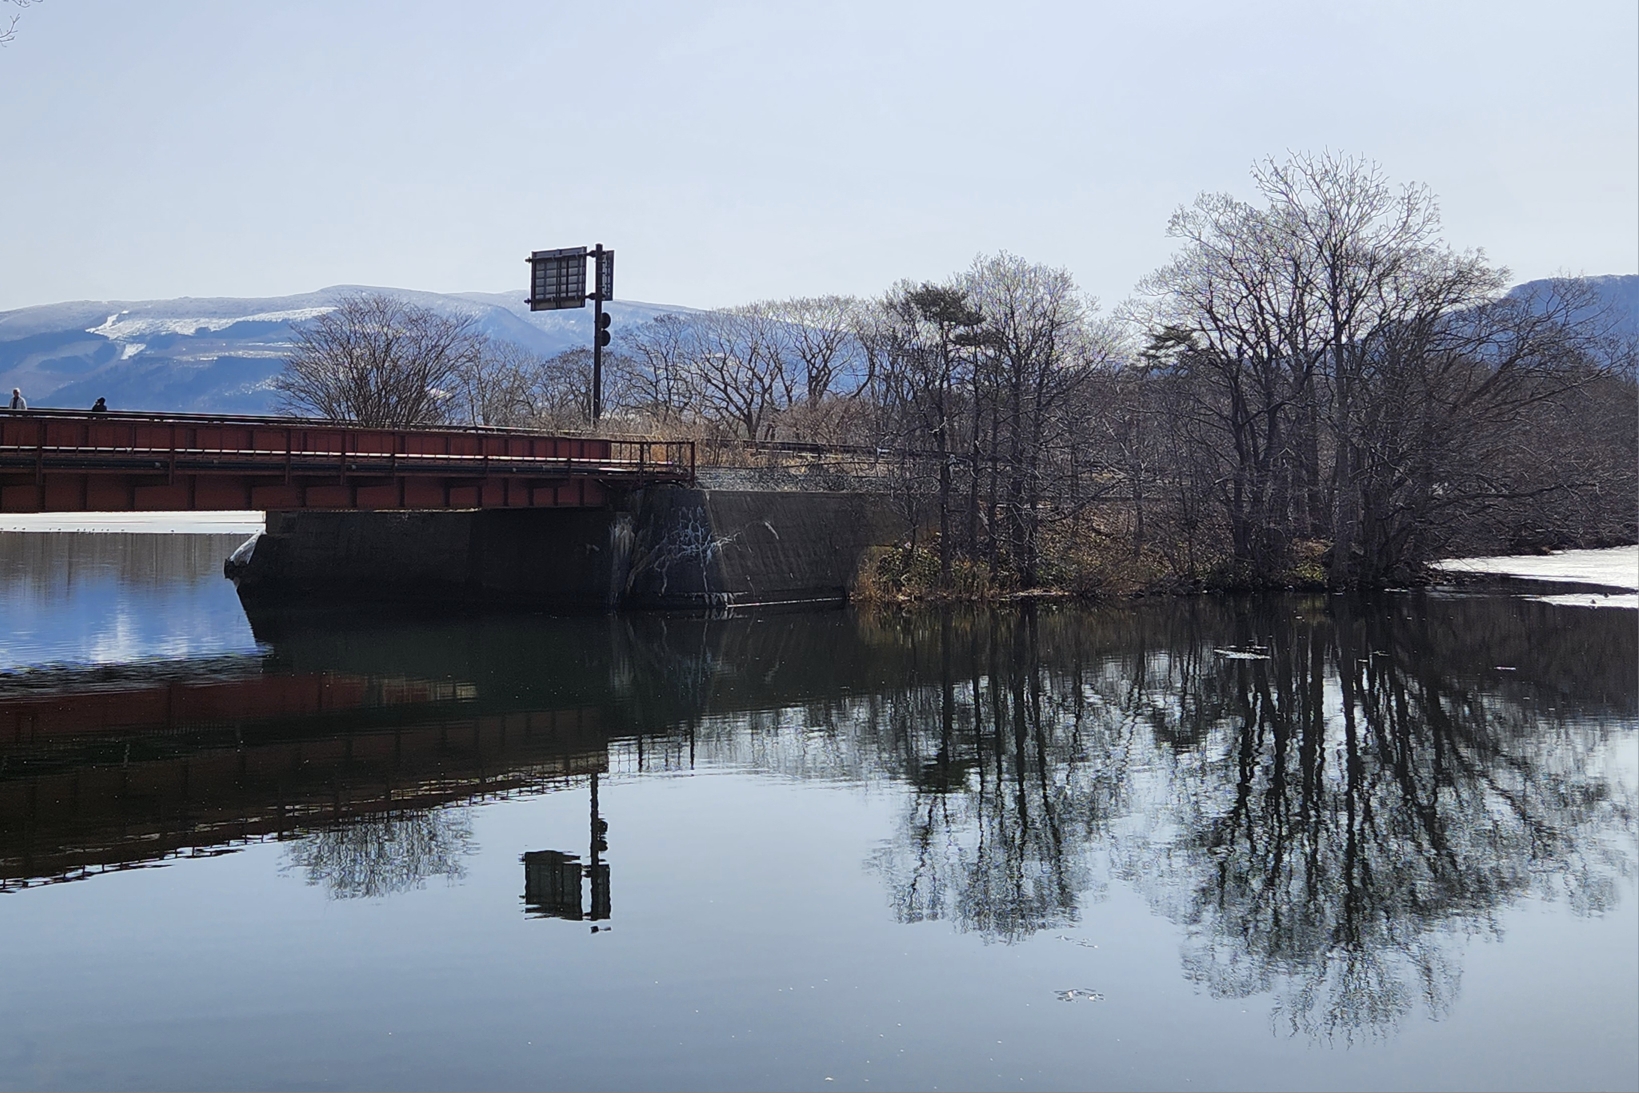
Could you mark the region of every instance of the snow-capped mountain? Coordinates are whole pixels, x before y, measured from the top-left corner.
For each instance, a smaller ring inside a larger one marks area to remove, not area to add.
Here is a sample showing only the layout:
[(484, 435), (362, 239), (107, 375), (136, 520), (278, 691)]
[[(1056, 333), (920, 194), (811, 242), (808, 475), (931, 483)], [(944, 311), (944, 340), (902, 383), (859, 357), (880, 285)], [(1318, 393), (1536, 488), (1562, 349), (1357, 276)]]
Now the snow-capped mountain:
[[(341, 296), (359, 292), (383, 292), (445, 314), (472, 314), (480, 330), (494, 339), (516, 343), (545, 356), (590, 343), (592, 309), (531, 313), (523, 302), (524, 292), (449, 294), (343, 285), (299, 295), (267, 298), (184, 298), (160, 301), (85, 301), (29, 307), (0, 313), (0, 391), (21, 388), (32, 407), (88, 407), (100, 396), (115, 408), (174, 412), (269, 413), (275, 406), (269, 380), (281, 370), (292, 343), (294, 325), (330, 310)], [(623, 328), (681, 308), (618, 301), (608, 304), (617, 338)]]
[[(20, 387), (33, 407), (87, 408), (100, 396), (115, 408), (173, 412), (266, 413), (275, 409), (269, 380), (280, 371), (292, 344), (292, 326), (332, 308), (339, 297), (355, 292), (383, 292), (440, 312), (472, 314), (484, 334), (547, 355), (590, 343), (591, 309), (529, 313), (522, 292), (449, 294), (343, 285), (299, 295), (264, 298), (184, 298), (161, 301), (85, 301), (37, 306), (0, 313), (0, 395)], [(1587, 278), (1617, 328), (1639, 339), (1639, 274)], [(617, 349), (621, 332), (665, 312), (688, 312), (687, 308), (619, 301), (608, 304)], [(1543, 284), (1531, 281), (1512, 290), (1524, 293)]]

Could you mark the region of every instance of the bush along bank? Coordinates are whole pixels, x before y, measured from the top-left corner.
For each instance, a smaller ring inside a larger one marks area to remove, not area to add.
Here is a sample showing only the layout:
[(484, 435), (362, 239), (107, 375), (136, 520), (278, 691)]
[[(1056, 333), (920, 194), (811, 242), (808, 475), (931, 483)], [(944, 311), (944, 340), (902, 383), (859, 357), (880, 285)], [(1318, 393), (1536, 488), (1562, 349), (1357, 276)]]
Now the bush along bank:
[[(1180, 559), (1154, 547), (1134, 551), (1128, 543), (1088, 536), (1054, 543), (1038, 558), (1038, 581), (1026, 587), (1004, 558), (994, 567), (985, 559), (951, 558), (949, 578), (943, 577), (937, 542), (903, 543), (866, 552), (849, 592), (853, 602), (876, 605), (927, 603), (983, 603), (1025, 599), (1075, 598), (1098, 601), (1150, 596), (1187, 595), (1215, 592), (1282, 591), (1325, 592), (1329, 587), (1330, 543), (1310, 539), (1293, 544), (1288, 565), (1273, 574), (1260, 574), (1226, 556), (1194, 560), (1194, 565), (1179, 565)], [(1432, 570), (1396, 574), (1402, 584), (1423, 584), (1434, 578)]]

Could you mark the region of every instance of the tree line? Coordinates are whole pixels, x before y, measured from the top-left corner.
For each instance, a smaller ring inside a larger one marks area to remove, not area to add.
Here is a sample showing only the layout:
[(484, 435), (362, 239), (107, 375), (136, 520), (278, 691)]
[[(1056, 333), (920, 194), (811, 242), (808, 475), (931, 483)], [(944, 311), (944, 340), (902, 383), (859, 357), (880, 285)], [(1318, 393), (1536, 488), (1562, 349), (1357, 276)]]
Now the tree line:
[[(1066, 271), (997, 253), (940, 282), (901, 281), (876, 298), (826, 296), (663, 315), (623, 331), (605, 363), (604, 429), (723, 442), (797, 441), (874, 451), (872, 471), (903, 513), (907, 537), (875, 574), (884, 588), (939, 593), (988, 588), (1138, 584), (1378, 586), (1413, 577), (1429, 559), (1456, 552), (1633, 542), (1636, 528), (1635, 357), (1585, 283), (1565, 278), (1536, 293), (1506, 293), (1509, 272), (1441, 241), (1435, 198), (1424, 186), (1394, 186), (1374, 163), (1336, 155), (1300, 156), (1255, 167), (1256, 203), (1209, 193), (1175, 214), (1167, 228), (1177, 250), (1115, 313), (1104, 313)], [(546, 359), (478, 336), (470, 319), (437, 316), (386, 297), (354, 297), (304, 328), (279, 387), (290, 409), (389, 426), (437, 421), (568, 430), (586, 426), (591, 354), (580, 349)]]

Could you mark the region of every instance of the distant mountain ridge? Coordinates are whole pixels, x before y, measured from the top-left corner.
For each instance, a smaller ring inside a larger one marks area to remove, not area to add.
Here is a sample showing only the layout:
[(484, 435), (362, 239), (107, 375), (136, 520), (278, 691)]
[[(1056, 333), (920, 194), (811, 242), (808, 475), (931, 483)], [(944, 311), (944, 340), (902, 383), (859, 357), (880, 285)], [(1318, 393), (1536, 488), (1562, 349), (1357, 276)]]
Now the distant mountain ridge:
[[(484, 334), (547, 355), (591, 343), (591, 309), (530, 313), (523, 301), (523, 288), (513, 293), (441, 293), (340, 284), (305, 294), (259, 298), (182, 298), (159, 301), (75, 301), (0, 312), (0, 393), (18, 386), (35, 407), (87, 408), (100, 396), (114, 408), (171, 412), (263, 414), (274, 410), (275, 397), (270, 381), (281, 369), (293, 342), (293, 326), (332, 307), (343, 295), (378, 291), (446, 314), (471, 313)], [(1586, 278), (1618, 329), (1639, 339), (1639, 274)], [(622, 331), (661, 314), (695, 309), (617, 300), (608, 305), (617, 346)], [(1530, 281), (1511, 290), (1520, 294), (1543, 284)]]
[[(87, 408), (100, 396), (115, 408), (172, 412), (264, 414), (272, 412), (276, 398), (269, 381), (281, 370), (294, 341), (294, 325), (328, 311), (345, 295), (362, 292), (383, 293), (445, 314), (470, 313), (483, 334), (547, 355), (591, 343), (591, 309), (529, 313), (523, 292), (448, 294), (341, 284), (306, 294), (261, 298), (182, 298), (159, 301), (77, 301), (0, 312), (0, 389), (21, 388), (32, 407)], [(617, 331), (667, 312), (687, 312), (688, 308), (618, 301), (607, 304)]]

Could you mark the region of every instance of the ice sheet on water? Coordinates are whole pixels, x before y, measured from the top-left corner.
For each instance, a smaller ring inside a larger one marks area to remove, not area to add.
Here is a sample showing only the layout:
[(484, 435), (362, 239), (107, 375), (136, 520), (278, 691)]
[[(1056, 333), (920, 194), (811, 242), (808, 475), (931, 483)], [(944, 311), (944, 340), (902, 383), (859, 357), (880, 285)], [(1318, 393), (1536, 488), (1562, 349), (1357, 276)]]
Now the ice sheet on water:
[(1598, 608), (1622, 608), (1639, 611), (1639, 593), (1614, 594), (1598, 593), (1576, 593), (1528, 597), (1534, 601), (1560, 606)]
[(1214, 654), (1225, 659), (1240, 660), (1267, 660), (1271, 659), (1267, 652), (1261, 651), (1262, 647), (1252, 647), (1250, 648), (1220, 648), (1214, 649)]
[(1451, 559), (1435, 563), (1435, 568), (1449, 572), (1482, 574), (1630, 589), (1639, 592), (1639, 544), (1603, 549), (1562, 551), (1540, 556), (1505, 556)]

